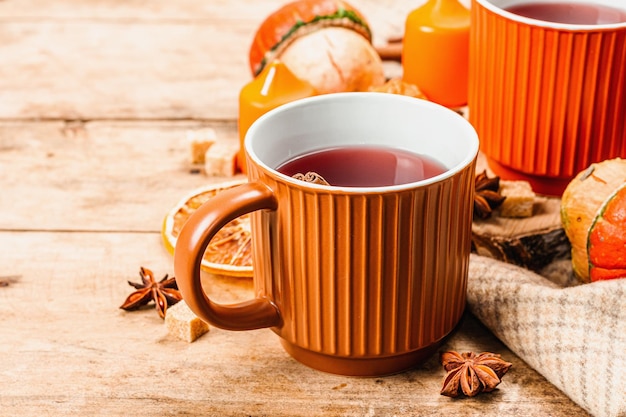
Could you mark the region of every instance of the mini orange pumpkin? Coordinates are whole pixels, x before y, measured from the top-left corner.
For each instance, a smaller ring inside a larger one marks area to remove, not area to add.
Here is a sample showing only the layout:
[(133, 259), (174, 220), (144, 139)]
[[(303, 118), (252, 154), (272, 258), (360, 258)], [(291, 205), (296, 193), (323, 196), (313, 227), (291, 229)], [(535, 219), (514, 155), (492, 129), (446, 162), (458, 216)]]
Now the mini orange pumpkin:
[(626, 277), (626, 184), (623, 184), (616, 192), (607, 199), (591, 228), (588, 240), (588, 249), (591, 281)]
[(323, 94), (346, 91), (367, 91), (370, 86), (380, 85), (385, 82), (384, 70), (380, 56), (371, 43), (372, 36), (369, 26), (362, 14), (349, 4), (341, 0), (298, 0), (285, 5), (267, 17), (261, 24), (257, 31), (249, 51), (250, 68), (254, 76), (259, 74), (267, 64), (277, 59), (284, 63), (296, 77), (311, 84), (318, 94)]
[(371, 43), (371, 33), (368, 23), (360, 12), (349, 4), (341, 0), (297, 0), (286, 4), (267, 16), (258, 28), (249, 51), (249, 62), (252, 73), (255, 76), (259, 74), (267, 63), (277, 56), (292, 42), (298, 37), (324, 27), (348, 27), (356, 31), (366, 38)]
[(590, 165), (588, 169), (578, 174), (569, 184), (562, 197), (561, 216), (563, 227), (572, 247), (572, 264), (575, 274), (584, 282), (626, 277), (626, 160), (617, 158)]

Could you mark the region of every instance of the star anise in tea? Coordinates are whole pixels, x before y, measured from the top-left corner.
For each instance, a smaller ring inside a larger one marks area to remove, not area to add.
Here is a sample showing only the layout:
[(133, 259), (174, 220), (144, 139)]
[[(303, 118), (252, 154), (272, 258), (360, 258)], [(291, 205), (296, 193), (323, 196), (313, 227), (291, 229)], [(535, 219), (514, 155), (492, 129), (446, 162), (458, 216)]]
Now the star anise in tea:
[(475, 182), (474, 213), (474, 218), (482, 219), (486, 219), (490, 217), (493, 210), (502, 204), (506, 197), (499, 194), (500, 178), (496, 176), (494, 177), (488, 177), (486, 170), (476, 175)]
[(140, 269), (141, 283), (137, 283), (128, 281), (128, 284), (132, 286), (137, 290), (128, 296), (120, 308), (126, 310), (135, 310), (153, 301), (155, 302), (155, 307), (160, 317), (165, 318), (166, 311), (169, 306), (173, 305), (182, 300), (182, 296), (179, 291), (174, 277), (169, 278), (167, 274), (158, 282), (155, 280), (153, 272), (149, 269), (142, 267)]
[(321, 175), (315, 172), (307, 172), (306, 174), (298, 173), (294, 174), (293, 177), (294, 178), (302, 181), (309, 182), (322, 185), (330, 185)]
[(468, 352), (460, 353), (453, 351), (441, 353), (441, 362), (447, 372), (444, 378), (441, 394), (450, 397), (457, 397), (462, 394), (471, 397), (475, 396), (482, 392), (492, 392), (500, 382), (502, 378), (512, 365), (512, 364), (501, 359), (500, 355), (486, 352), (481, 353), (477, 355), (473, 352)]

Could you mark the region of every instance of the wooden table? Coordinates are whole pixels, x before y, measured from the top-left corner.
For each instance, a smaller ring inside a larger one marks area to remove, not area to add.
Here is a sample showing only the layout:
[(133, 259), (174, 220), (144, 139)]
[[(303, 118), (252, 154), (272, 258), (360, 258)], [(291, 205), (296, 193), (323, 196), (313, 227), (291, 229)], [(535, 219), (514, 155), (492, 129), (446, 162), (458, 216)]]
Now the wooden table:
[[(0, 0), (0, 246), (0, 374), (0, 416), (131, 415), (338, 416), (473, 415), (496, 416), (584, 416), (582, 410), (504, 346), (469, 313), (443, 348), (447, 349), (497, 352), (514, 364), (497, 391), (470, 399), (452, 399), (438, 395), (444, 371), (435, 357), (413, 371), (385, 378), (350, 378), (321, 373), (302, 366), (286, 355), (272, 331), (230, 332), (215, 328), (192, 344), (171, 337), (153, 308), (128, 313), (117, 308), (132, 289), (125, 281), (138, 279), (139, 266), (151, 267), (158, 276), (173, 272), (173, 259), (161, 244), (160, 229), (164, 215), (186, 192), (216, 179), (188, 171), (186, 130), (212, 126), (222, 138), (237, 140), (236, 122), (238, 89), (251, 78), (247, 65), (247, 47), (260, 20), (284, 2), (278, 0), (166, 1), (63, 0), (46, 2)], [(412, 2), (365, 0), (354, 2), (371, 19), (377, 42), (402, 33), (403, 19)], [(214, 298), (230, 302), (251, 296), (251, 282), (208, 276)], [(397, 64), (390, 63), (387, 70), (398, 71)]]

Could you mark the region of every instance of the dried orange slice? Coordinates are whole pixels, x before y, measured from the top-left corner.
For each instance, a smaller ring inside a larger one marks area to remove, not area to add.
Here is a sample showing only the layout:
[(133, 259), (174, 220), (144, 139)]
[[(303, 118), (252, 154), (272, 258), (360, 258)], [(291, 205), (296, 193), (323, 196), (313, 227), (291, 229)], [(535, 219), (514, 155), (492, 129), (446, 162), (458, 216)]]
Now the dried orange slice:
[[(239, 277), (252, 277), (250, 215), (243, 215), (224, 226), (211, 240), (203, 257), (202, 264), (203, 269), (211, 273)], [(221, 191), (242, 184), (248, 180), (242, 179), (209, 185), (195, 190), (183, 198), (179, 202), (165, 217), (162, 228), (162, 236), (164, 244), (168, 251), (173, 254), (180, 231), (187, 220), (200, 206)]]

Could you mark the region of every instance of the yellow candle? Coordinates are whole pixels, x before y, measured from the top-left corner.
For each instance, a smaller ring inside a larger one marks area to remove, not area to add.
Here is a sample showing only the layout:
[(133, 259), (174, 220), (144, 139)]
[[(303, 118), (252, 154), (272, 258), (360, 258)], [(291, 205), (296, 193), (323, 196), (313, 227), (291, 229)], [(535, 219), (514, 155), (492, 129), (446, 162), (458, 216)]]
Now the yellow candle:
[(414, 10), (408, 15), (406, 20), (402, 54), (403, 81), (417, 85), (430, 100), (449, 107), (457, 107), (467, 104), (470, 11), (458, 0), (428, 0), (424, 5)]
[(256, 119), (268, 111), (281, 105), (299, 99), (312, 96), (316, 94), (315, 90), (309, 83), (298, 78), (279, 60), (275, 60), (264, 68), (262, 72), (249, 83), (244, 86), (240, 92), (239, 99), (239, 130), (240, 148), (237, 159), (239, 168), (245, 173), (245, 155), (243, 144), (247, 130)]

